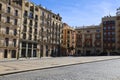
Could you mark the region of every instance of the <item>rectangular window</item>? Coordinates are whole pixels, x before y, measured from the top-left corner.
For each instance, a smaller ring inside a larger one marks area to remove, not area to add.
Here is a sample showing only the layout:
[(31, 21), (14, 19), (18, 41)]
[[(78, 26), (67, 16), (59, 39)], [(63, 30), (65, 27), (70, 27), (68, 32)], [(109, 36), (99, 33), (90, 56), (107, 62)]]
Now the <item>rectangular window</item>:
[(2, 10), (2, 4), (0, 2), (0, 10)]
[(29, 14), (29, 18), (32, 18), (33, 20), (33, 13), (31, 11)]
[(16, 37), (17, 33), (17, 29), (14, 29), (14, 34)]
[(0, 15), (0, 22), (1, 20), (1, 13)]
[(23, 39), (26, 39), (26, 34), (24, 32), (23, 37)]
[(18, 21), (16, 18), (14, 21), (14, 25), (17, 25)]
[(25, 10), (24, 12), (24, 16), (28, 16), (28, 11)]
[(9, 40), (10, 39), (6, 38), (5, 39), (6, 46), (10, 45), (9, 44)]
[(13, 39), (13, 44), (15, 48), (16, 46), (16, 39)]
[(11, 9), (10, 7), (7, 7), (7, 13), (10, 13)]
[(6, 27), (6, 34), (9, 34), (9, 27)]
[(10, 17), (7, 17), (6, 20), (7, 23), (10, 23)]

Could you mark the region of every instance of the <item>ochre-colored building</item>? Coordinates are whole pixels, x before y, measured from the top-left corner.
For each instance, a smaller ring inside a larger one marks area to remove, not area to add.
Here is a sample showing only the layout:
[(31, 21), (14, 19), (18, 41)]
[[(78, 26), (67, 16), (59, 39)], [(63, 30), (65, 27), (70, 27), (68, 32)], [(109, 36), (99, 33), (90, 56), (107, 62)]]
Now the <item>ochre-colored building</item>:
[(70, 56), (68, 55), (74, 55), (75, 54), (76, 40), (76, 33), (74, 29), (75, 28), (70, 27), (68, 24), (64, 23), (63, 25), (62, 34), (62, 41), (61, 45), (63, 48), (64, 49), (60, 51), (64, 51), (61, 53), (64, 55)]

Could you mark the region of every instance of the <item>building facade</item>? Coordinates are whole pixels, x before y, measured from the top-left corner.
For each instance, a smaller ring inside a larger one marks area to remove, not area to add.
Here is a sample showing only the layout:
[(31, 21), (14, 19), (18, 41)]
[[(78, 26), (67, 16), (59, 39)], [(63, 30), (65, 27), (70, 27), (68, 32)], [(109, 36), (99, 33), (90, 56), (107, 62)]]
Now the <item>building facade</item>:
[(76, 33), (74, 29), (75, 28), (70, 27), (68, 24), (64, 23), (63, 25), (62, 34), (62, 43), (61, 44), (63, 49), (61, 50), (63, 55), (67, 56), (72, 55), (76, 54), (75, 53), (76, 41)]
[(11, 0), (0, 0), (0, 59), (7, 58), (16, 58), (18, 54), (19, 40), (19, 30), (21, 22), (21, 17), (22, 7), (22, 3), (21, 5), (22, 0), (17, 1)]
[(61, 21), (62, 19), (59, 14), (56, 14), (45, 8), (40, 5), (37, 5), (33, 3), (26, 0), (21, 4), (23, 4), (22, 9), (22, 23), (20, 33), (21, 33), (20, 36), (20, 46), (19, 57), (24, 57), (28, 58), (33, 57), (41, 57), (54, 56), (58, 56), (60, 55), (59, 50), (60, 52), (60, 34), (62, 26), (62, 21)]
[(79, 55), (98, 55), (101, 51), (101, 27), (100, 26), (96, 26), (92, 25), (94, 26), (88, 26), (78, 27), (74, 30), (76, 30), (76, 54)]
[(102, 36), (103, 34), (102, 39), (102, 44), (103, 52), (105, 52), (109, 55), (113, 55), (118, 54), (119, 56), (120, 52), (120, 37), (119, 39), (120, 35), (120, 13), (119, 15), (120, 11), (120, 8), (118, 8), (117, 11), (116, 16), (106, 16), (102, 18)]
[(56, 56), (60, 56), (60, 52), (61, 34), (60, 34), (62, 30), (63, 25), (62, 24), (62, 17), (58, 14), (53, 13), (52, 11), (45, 8), (40, 5), (37, 5), (32, 2), (31, 2), (28, 0), (1, 0), (0, 3), (0, 59), (7, 58), (18, 58), (16, 59), (23, 58), (39, 57)]
[(117, 27), (116, 22), (116, 16), (107, 16), (103, 18), (102, 19), (102, 42), (103, 46), (102, 44), (103, 52), (108, 52), (106, 53), (112, 52), (116, 50), (116, 38), (117, 38), (116, 34), (117, 36), (116, 31)]

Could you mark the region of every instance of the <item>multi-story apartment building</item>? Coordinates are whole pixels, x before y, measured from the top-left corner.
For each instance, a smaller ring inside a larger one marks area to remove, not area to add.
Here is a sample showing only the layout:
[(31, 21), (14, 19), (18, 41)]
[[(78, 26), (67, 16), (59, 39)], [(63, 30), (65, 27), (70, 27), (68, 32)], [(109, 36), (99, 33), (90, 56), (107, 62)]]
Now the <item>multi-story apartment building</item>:
[(13, 0), (0, 0), (0, 56), (1, 60), (3, 58), (16, 58), (18, 54), (17, 55), (18, 51), (19, 43), (18, 44), (19, 40), (19, 30), (21, 22), (21, 18), (22, 4), (21, 5), (22, 0), (17, 1)]
[(22, 20), (20, 32), (20, 46), (19, 57), (34, 57), (41, 56), (37, 53), (39, 53), (39, 48), (38, 41), (39, 37), (40, 25), (40, 18), (39, 20), (40, 16), (40, 9), (33, 3), (29, 2), (26, 0), (24, 0), (22, 3)]
[(54, 56), (58, 56), (60, 51), (59, 52), (60, 44), (60, 34), (62, 26), (62, 20), (61, 22), (62, 18), (58, 15), (60, 14), (56, 14), (49, 10), (48, 10), (45, 8), (39, 5), (37, 5), (33, 3), (26, 0), (24, 0), (22, 4), (23, 4), (22, 7), (22, 25), (20, 31), (21, 35), (20, 33), (20, 46), (19, 57), (37, 57)]
[(109, 53), (108, 54), (108, 55), (116, 53), (120, 53), (120, 37), (119, 39), (120, 35), (120, 8), (118, 8), (117, 11), (116, 16), (106, 16), (102, 18), (102, 46), (103, 52)]
[(40, 49), (41, 47), (40, 51), (43, 57), (44, 56), (60, 56), (60, 51), (61, 37), (62, 23), (61, 19), (62, 21), (62, 19), (59, 14), (55, 14), (52, 12), (50, 11), (52, 10), (47, 10), (47, 9), (40, 6), (39, 7), (41, 12), (40, 17), (40, 30), (41, 28), (40, 35)]
[(64, 23), (63, 25), (62, 34), (62, 43), (61, 44), (62, 48), (61, 52), (62, 50), (62, 55), (74, 55), (75, 54), (76, 40), (76, 33), (74, 29), (75, 28), (70, 27), (68, 24)]
[(88, 26), (78, 27), (74, 30), (76, 30), (76, 54), (81, 55), (96, 55), (100, 53), (101, 51), (101, 27), (100, 26), (96, 26), (92, 25), (94, 26)]
[(102, 46), (103, 52), (108, 52), (106, 53), (111, 52), (112, 52), (116, 50), (116, 38), (117, 40), (116, 31), (117, 27), (116, 22), (116, 16), (107, 16), (103, 18), (102, 19)]
[(117, 34), (116, 35), (117, 39), (116, 37), (116, 51), (119, 55), (120, 53), (120, 8), (117, 9), (116, 18), (117, 22), (116, 23), (117, 26), (116, 31)]

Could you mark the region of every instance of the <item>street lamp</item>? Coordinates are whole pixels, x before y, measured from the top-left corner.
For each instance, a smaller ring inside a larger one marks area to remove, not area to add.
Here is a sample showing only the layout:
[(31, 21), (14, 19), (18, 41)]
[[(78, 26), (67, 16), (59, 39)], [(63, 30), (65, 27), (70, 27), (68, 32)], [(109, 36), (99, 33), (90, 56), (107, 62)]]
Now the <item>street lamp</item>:
[(18, 28), (19, 35), (18, 38), (19, 36), (18, 45), (18, 49), (17, 60), (19, 59), (19, 55), (20, 47), (20, 28)]

